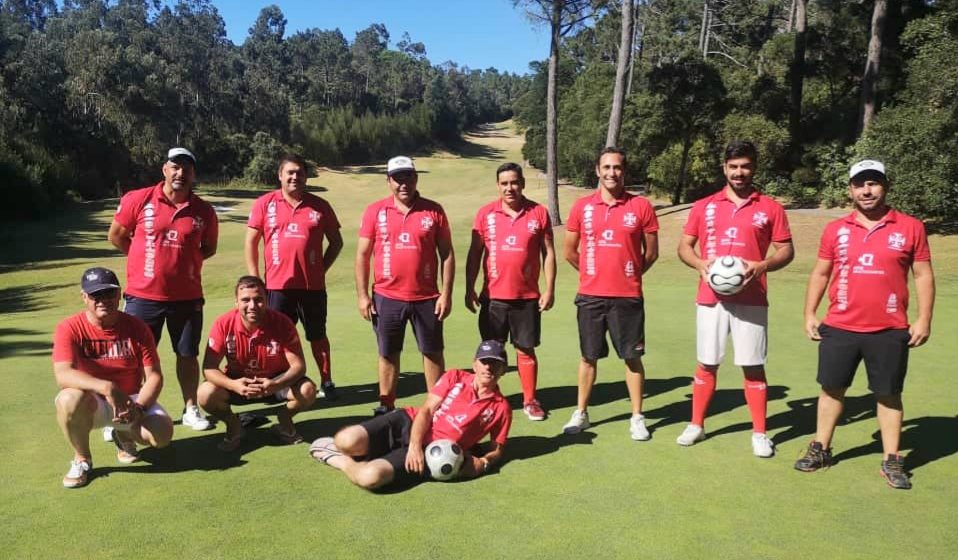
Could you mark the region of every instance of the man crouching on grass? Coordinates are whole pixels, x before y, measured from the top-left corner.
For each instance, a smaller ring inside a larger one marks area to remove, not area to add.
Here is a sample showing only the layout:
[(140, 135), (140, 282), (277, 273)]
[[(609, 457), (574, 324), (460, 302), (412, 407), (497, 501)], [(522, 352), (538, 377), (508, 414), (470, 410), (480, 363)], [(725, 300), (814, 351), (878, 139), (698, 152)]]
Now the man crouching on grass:
[(425, 446), (434, 440), (449, 439), (468, 451), (489, 433), (491, 440), (491, 450), (480, 457), (466, 452), (459, 476), (466, 479), (479, 476), (501, 460), (511, 421), (511, 410), (498, 385), (499, 378), (506, 372), (507, 360), (505, 348), (500, 341), (490, 340), (481, 343), (476, 352), (472, 372), (456, 369), (447, 371), (433, 388), (421, 408), (410, 407), (388, 413), (340, 430), (335, 437), (318, 438), (310, 447), (310, 455), (315, 459), (342, 471), (354, 484), (370, 490), (386, 485), (399, 477), (420, 478), (427, 474), (424, 453)]
[(74, 458), (62, 484), (68, 489), (87, 485), (92, 467), (89, 432), (94, 429), (113, 427), (118, 461), (127, 464), (138, 461), (136, 443), (160, 448), (170, 443), (174, 425), (168, 413), (156, 402), (164, 383), (152, 333), (143, 321), (119, 310), (120, 286), (115, 273), (103, 268), (90, 268), (82, 274), (81, 287), (85, 310), (62, 321), (56, 326), (53, 348), (54, 374), (60, 390), (55, 400), (58, 424), (74, 451)]

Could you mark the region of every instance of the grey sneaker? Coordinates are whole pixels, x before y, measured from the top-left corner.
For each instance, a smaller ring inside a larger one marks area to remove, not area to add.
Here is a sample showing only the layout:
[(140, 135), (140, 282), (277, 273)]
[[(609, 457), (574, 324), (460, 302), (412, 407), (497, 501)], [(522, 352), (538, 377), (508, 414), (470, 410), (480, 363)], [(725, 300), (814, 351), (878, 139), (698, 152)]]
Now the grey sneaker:
[(832, 466), (834, 462), (831, 448), (824, 448), (820, 442), (812, 441), (809, 445), (802, 457), (798, 459), (794, 465), (794, 469), (804, 472), (812, 472)]
[(321, 382), (321, 386), (318, 392), (319, 396), (324, 398), (328, 401), (336, 401), (339, 399), (335, 383), (332, 380)]
[(899, 455), (889, 454), (882, 463), (880, 473), (886, 481), (889, 486), (896, 489), (912, 489), (912, 484), (908, 475), (904, 469), (903, 458)]
[(185, 408), (182, 418), (182, 424), (191, 428), (196, 431), (203, 431), (208, 430), (211, 426), (210, 422), (204, 417), (197, 406), (193, 405)]
[(563, 433), (568, 435), (577, 434), (590, 427), (590, 424), (587, 411), (575, 410), (572, 414), (570, 421), (563, 426)]
[(638, 441), (646, 441), (651, 438), (650, 433), (646, 426), (644, 421), (645, 419), (642, 414), (633, 414), (630, 420), (630, 435), (633, 440)]
[(700, 441), (705, 439), (705, 436), (703, 427), (693, 424), (689, 424), (676, 440), (677, 444), (684, 446), (691, 446)]

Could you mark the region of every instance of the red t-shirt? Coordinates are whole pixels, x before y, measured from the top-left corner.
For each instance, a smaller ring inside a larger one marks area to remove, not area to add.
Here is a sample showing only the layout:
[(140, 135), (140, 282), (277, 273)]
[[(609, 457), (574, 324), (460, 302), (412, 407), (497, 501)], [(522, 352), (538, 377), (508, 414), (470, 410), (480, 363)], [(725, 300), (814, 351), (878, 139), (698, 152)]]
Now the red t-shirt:
[(70, 362), (74, 368), (100, 379), (112, 381), (120, 390), (129, 395), (138, 393), (144, 379), (144, 367), (158, 366), (159, 361), (153, 336), (147, 325), (136, 317), (120, 312), (118, 321), (112, 328), (104, 329), (92, 324), (83, 311), (60, 322), (55, 329), (52, 356), (53, 362)]
[(362, 218), (358, 237), (373, 240), (374, 279), (373, 290), (383, 296), (404, 301), (416, 301), (434, 298), (439, 295), (437, 284), (439, 260), (437, 254), (438, 240), (443, 239), (451, 242), (451, 234), (447, 218), (442, 206), (432, 201), (419, 196), (405, 215), (396, 206), (392, 196), (368, 205)]
[[(501, 445), (505, 444), (511, 424), (512, 412), (506, 399), (497, 388), (491, 396), (479, 399), (473, 385), (474, 374), (465, 370), (452, 369), (444, 374), (429, 393), (443, 398), (442, 403), (434, 414), (431, 428), (425, 443), (441, 439), (449, 439), (459, 444), (463, 449), (468, 450), (489, 433), (492, 440)], [(416, 407), (407, 407), (406, 411), (413, 420), (418, 412)]]
[(156, 185), (128, 192), (121, 198), (114, 220), (132, 233), (132, 240), (127, 261), (127, 277), (126, 294), (157, 301), (179, 301), (202, 298), (201, 272), (203, 263), (201, 245), (215, 244), (218, 234), (218, 221), (212, 206), (194, 194), (184, 203), (178, 207), (165, 196), (162, 181)]
[(264, 274), (267, 288), (271, 290), (292, 289), (325, 290), (325, 271), (323, 261), (323, 239), (332, 231), (340, 229), (340, 224), (331, 206), (323, 199), (310, 193), (304, 193), (301, 201), (294, 207), (285, 199), (281, 190), (276, 190), (260, 197), (254, 202), (247, 224), (251, 228), (258, 230), (264, 235)]
[(498, 200), (480, 208), (473, 223), (473, 231), (481, 237), (485, 248), (483, 292), (493, 299), (534, 299), (540, 296), (538, 282), (541, 265), (541, 249), (545, 240), (551, 240), (553, 236), (551, 220), (545, 207), (525, 198), (517, 215), (513, 218), (503, 210), (503, 202)]
[(606, 297), (640, 297), (642, 293), (641, 275), (644, 268), (644, 257), (642, 249), (644, 234), (657, 232), (660, 227), (651, 204), (645, 198), (625, 192), (610, 205), (602, 201), (601, 190), (594, 194), (581, 198), (574, 203), (567, 222), (567, 231), (579, 233), (579, 294)]
[(289, 364), (285, 354), (286, 350), (301, 354), (302, 350), (300, 338), (292, 321), (282, 313), (267, 309), (264, 318), (252, 332), (244, 326), (239, 310), (234, 309), (218, 317), (212, 325), (208, 344), (210, 349), (220, 355), (225, 355), (227, 361), (225, 372), (231, 378), (249, 377), (272, 378), (289, 370)]
[[(791, 236), (787, 217), (782, 205), (767, 196), (755, 191), (739, 206), (727, 196), (725, 188), (714, 194), (695, 202), (690, 212), (683, 232), (698, 239), (700, 253), (703, 259), (708, 259), (731, 255), (750, 261), (759, 261), (764, 259), (772, 242), (780, 243), (791, 241)], [(737, 294), (726, 296), (717, 294), (700, 278), (696, 302), (703, 305), (714, 305), (719, 301), (738, 304), (768, 307), (766, 274), (750, 281), (742, 291)]]
[(824, 230), (817, 258), (831, 261), (833, 265), (829, 291), (830, 304), (824, 322), (828, 325), (856, 332), (873, 332), (892, 328), (903, 329), (909, 326), (907, 310), (909, 296), (908, 285), (908, 272), (915, 261), (930, 261), (931, 256), (923, 222), (891, 209), (881, 221), (869, 230), (857, 221), (855, 212), (829, 223)]

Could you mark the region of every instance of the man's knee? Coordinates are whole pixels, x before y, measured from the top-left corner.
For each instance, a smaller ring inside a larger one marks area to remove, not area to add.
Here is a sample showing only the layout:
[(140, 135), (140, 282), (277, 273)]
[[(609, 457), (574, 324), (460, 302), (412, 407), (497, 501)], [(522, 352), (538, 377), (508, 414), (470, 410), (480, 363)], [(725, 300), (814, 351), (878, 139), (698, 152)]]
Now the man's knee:
[(174, 429), (172, 419), (168, 416), (153, 415), (144, 419), (141, 428), (141, 437), (146, 443), (155, 448), (162, 448), (168, 446), (172, 438)]
[(392, 480), (392, 469), (383, 467), (375, 463), (366, 463), (356, 469), (353, 478), (353, 482), (364, 489), (371, 490), (378, 488), (386, 484)]
[(348, 456), (358, 456), (365, 455), (368, 447), (369, 436), (365, 429), (357, 424), (352, 426), (348, 426), (340, 430), (334, 437), (334, 442), (338, 449)]
[(96, 405), (94, 393), (74, 388), (67, 388), (61, 390), (55, 399), (55, 405), (58, 411), (72, 415), (77, 413), (92, 412)]
[(205, 409), (210, 405), (217, 406), (221, 406), (227, 402), (228, 398), (228, 391), (208, 381), (204, 381), (199, 387), (197, 391), (197, 399), (200, 405)]
[(299, 403), (303, 407), (307, 407), (313, 404), (317, 397), (317, 386), (311, 381), (307, 380), (299, 385), (296, 389), (290, 391), (291, 398)]

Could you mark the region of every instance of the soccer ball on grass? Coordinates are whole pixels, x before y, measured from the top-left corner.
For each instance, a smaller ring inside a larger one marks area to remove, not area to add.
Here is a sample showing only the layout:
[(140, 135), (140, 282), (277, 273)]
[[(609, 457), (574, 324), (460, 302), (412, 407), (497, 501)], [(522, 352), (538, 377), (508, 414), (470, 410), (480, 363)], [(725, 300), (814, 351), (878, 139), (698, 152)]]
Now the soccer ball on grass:
[(427, 465), (433, 479), (441, 481), (447, 481), (456, 477), (462, 465), (464, 457), (461, 447), (456, 443), (451, 440), (445, 439), (440, 439), (432, 442), (427, 445), (424, 452)]

